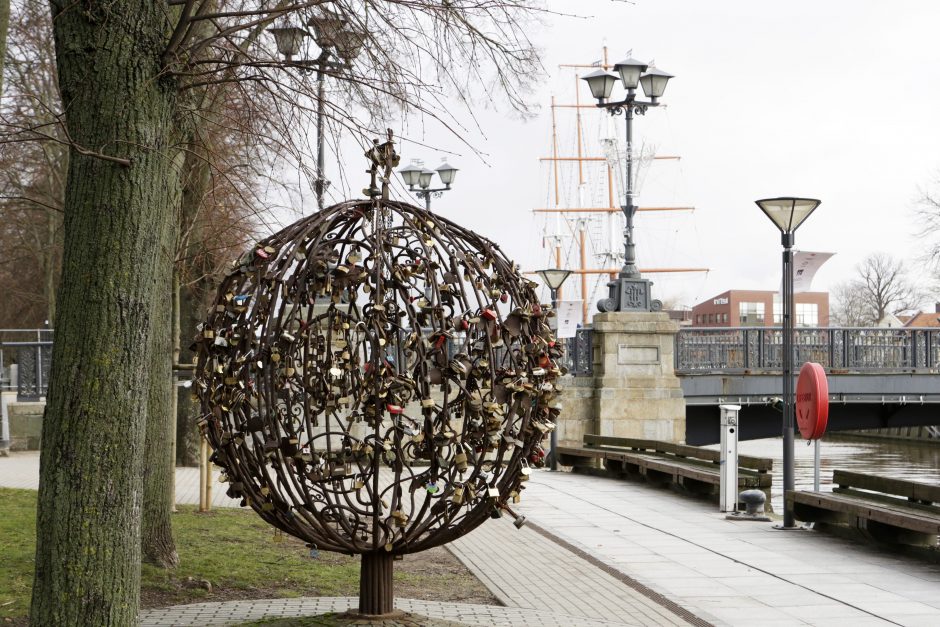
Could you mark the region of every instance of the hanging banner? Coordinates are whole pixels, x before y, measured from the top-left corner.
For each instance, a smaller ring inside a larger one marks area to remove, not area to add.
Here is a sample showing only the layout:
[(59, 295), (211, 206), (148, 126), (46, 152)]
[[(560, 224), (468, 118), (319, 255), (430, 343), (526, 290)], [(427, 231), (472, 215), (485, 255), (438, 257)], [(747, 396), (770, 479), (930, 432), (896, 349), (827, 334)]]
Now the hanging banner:
[(794, 271), (794, 293), (798, 293), (811, 291), (811, 287), (814, 276), (821, 266), (832, 257), (836, 253), (820, 252), (796, 251), (794, 255), (793, 267)]
[(582, 300), (564, 300), (557, 303), (556, 315), (557, 327), (557, 332), (556, 337), (560, 339), (575, 337), (582, 313), (581, 308)]

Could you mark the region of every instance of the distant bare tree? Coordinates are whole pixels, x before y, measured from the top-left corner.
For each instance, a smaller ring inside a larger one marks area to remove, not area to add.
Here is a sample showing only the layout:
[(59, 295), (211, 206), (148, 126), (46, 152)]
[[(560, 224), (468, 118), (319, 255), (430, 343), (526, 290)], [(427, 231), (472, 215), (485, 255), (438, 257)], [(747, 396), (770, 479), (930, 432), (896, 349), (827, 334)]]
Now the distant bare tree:
[(920, 190), (914, 208), (914, 215), (919, 229), (914, 233), (924, 242), (923, 259), (931, 268), (936, 279), (940, 284), (940, 173), (929, 186)]
[[(62, 224), (65, 178), (68, 165), (68, 150), (63, 144), (56, 113), (61, 110), (48, 6), (39, 0), (18, 0), (14, 5), (14, 19), (10, 25), (2, 70), (4, 91), (0, 113), (4, 124), (10, 119), (23, 120), (44, 128), (53, 140), (44, 142), (17, 142), (4, 145), (0, 151), (0, 209), (3, 219), (0, 229), (0, 247), (5, 253), (0, 259), (0, 281), (8, 298), (0, 299), (0, 326), (9, 328), (38, 327), (55, 317), (55, 298), (62, 253)], [(3, 18), (4, 7), (0, 5), (0, 22)], [(0, 33), (5, 32), (4, 24), (0, 24)]]
[(864, 327), (874, 325), (876, 321), (872, 317), (870, 310), (857, 280), (851, 280), (840, 283), (830, 289), (830, 322), (831, 326), (848, 327)]
[(877, 253), (868, 256), (856, 266), (857, 278), (850, 283), (850, 288), (856, 290), (863, 303), (865, 318), (872, 323), (879, 321), (888, 313), (894, 314), (915, 309), (922, 297), (919, 291), (907, 274), (903, 261), (885, 253)]

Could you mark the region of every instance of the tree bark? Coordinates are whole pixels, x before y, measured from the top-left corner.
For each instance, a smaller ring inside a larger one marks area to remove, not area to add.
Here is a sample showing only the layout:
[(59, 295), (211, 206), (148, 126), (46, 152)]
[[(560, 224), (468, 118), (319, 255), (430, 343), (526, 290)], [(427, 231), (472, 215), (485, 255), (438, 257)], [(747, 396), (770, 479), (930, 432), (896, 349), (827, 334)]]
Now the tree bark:
[[(204, 236), (197, 222), (202, 204), (211, 184), (211, 175), (206, 147), (199, 141), (190, 142), (183, 168), (184, 176), (180, 210), (180, 222), (182, 230), (189, 233), (181, 251), (181, 274), (190, 279), (185, 286), (180, 286), (180, 318), (179, 322), (181, 342), (180, 360), (184, 363), (190, 363), (194, 355), (190, 349), (196, 326), (206, 318), (207, 294), (213, 287), (206, 275), (210, 270), (207, 264), (199, 264), (196, 260), (205, 259), (205, 254), (199, 254), (198, 248), (205, 246)], [(190, 390), (180, 388), (178, 392), (176, 446), (176, 462), (184, 466), (198, 466), (200, 436), (196, 427), (198, 416), (198, 407), (192, 400)], [(193, 138), (198, 132), (192, 131)]]
[(3, 71), (6, 54), (6, 44), (9, 26), (10, 8), (10, 0), (0, 0), (0, 99), (2, 99), (3, 91)]
[[(59, 80), (70, 138), (84, 151), (71, 150), (65, 197), (65, 240), (50, 388), (43, 423), (35, 569), (30, 616), (33, 625), (136, 625), (139, 602), (140, 531), (144, 429), (146, 423), (149, 357), (160, 235), (171, 216), (180, 174), (172, 169), (172, 154), (176, 84), (160, 74), (160, 54), (165, 43), (165, 3), (142, 0), (70, 3), (53, 0), (52, 8)], [(131, 161), (129, 166), (88, 154), (84, 150)]]
[[(174, 265), (179, 225), (178, 215), (174, 211), (171, 219), (166, 221), (162, 230), (155, 276), (155, 292), (150, 358), (150, 377), (147, 418), (143, 459), (143, 506), (141, 526), (141, 544), (143, 561), (164, 568), (174, 568), (179, 562), (172, 533), (171, 514), (174, 496), (175, 464), (172, 441), (176, 416), (172, 402), (175, 389), (172, 365), (174, 326), (173, 317)], [(177, 157), (173, 170), (178, 171), (183, 159), (182, 151)], [(171, 206), (179, 207), (177, 197)]]

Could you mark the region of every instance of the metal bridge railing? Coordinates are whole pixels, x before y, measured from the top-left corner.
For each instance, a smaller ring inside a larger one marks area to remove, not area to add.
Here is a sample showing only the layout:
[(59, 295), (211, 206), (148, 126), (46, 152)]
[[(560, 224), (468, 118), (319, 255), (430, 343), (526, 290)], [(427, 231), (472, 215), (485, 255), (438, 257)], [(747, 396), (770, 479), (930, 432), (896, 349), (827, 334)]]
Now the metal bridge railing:
[[(53, 330), (49, 329), (0, 329), (0, 389), (5, 390), (16, 389), (18, 401), (38, 401), (47, 394), (52, 351)], [(14, 382), (11, 373), (13, 363), (17, 366), (17, 376)]]
[[(878, 328), (799, 328), (794, 330), (794, 363), (813, 361), (819, 363), (828, 369), (862, 371), (893, 371), (937, 368), (940, 363), (940, 333), (933, 329)], [(768, 327), (743, 327), (739, 328), (682, 328), (676, 336), (675, 355), (675, 369), (678, 375), (718, 371), (751, 370), (779, 370), (782, 366), (782, 332), (780, 328)]]
[(567, 370), (569, 374), (576, 376), (589, 376), (593, 374), (593, 329), (589, 328), (577, 329), (575, 337), (562, 339), (564, 351), (561, 363)]

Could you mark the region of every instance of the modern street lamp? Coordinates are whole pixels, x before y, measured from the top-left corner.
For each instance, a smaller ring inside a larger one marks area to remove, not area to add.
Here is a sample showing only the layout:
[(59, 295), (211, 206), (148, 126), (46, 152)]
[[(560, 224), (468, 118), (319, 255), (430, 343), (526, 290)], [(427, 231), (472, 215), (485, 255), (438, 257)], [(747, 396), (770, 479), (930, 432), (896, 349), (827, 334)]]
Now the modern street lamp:
[(769, 219), (770, 218), (780, 231), (783, 248), (783, 303), (782, 374), (783, 428), (784, 521), (782, 529), (792, 529), (796, 527), (792, 504), (786, 499), (795, 488), (794, 465), (794, 445), (795, 431), (793, 387), (793, 339), (794, 317), (793, 268), (793, 253), (792, 248), (795, 242), (795, 231), (819, 205), (820, 201), (815, 199), (788, 197), (779, 197), (759, 200), (755, 202)]
[[(537, 271), (537, 273), (550, 290), (551, 300), (551, 304), (553, 311), (557, 306), (557, 294), (562, 285), (568, 277), (572, 274), (572, 270), (560, 269), (545, 269)], [(552, 429), (550, 436), (551, 455), (550, 462), (550, 468), (553, 472), (557, 470), (557, 429)]]
[[(420, 198), (424, 199), (427, 211), (431, 211), (431, 197), (441, 197), (444, 192), (450, 190), (458, 169), (450, 165), (445, 161), (435, 170), (425, 169), (420, 160), (413, 160), (410, 165), (399, 169), (399, 173), (410, 191)], [(445, 187), (433, 189), (429, 188), (436, 171)], [(420, 189), (415, 189), (416, 185)]]
[[(626, 168), (625, 203), (622, 207), (626, 220), (624, 235), (624, 265), (615, 281), (608, 283), (609, 297), (598, 302), (598, 309), (603, 312), (620, 311), (660, 311), (663, 303), (651, 298), (651, 281), (642, 278), (637, 266), (634, 233), (634, 219), (637, 207), (634, 203), (633, 176), (633, 115), (644, 115), (649, 107), (657, 107), (667, 84), (673, 76), (644, 62), (629, 57), (614, 65), (615, 73), (600, 69), (581, 78), (587, 83), (598, 107), (607, 109), (611, 115), (626, 114)], [(627, 93), (621, 101), (608, 102), (615, 84), (619, 79)], [(637, 84), (641, 87), (649, 101), (636, 100)]]
[[(307, 25), (312, 29), (313, 33), (296, 26), (271, 27), (267, 29), (274, 37), (279, 54), (283, 55), (286, 61), (305, 70), (315, 66), (317, 73), (317, 158), (316, 179), (314, 185), (319, 210), (324, 209), (324, 195), (329, 182), (324, 175), (325, 156), (324, 151), (324, 105), (325, 97), (324, 78), (326, 69), (343, 70), (348, 69), (359, 53), (365, 41), (365, 34), (358, 30), (349, 27), (344, 17), (327, 9), (323, 9), (307, 21)], [(316, 59), (294, 61), (293, 57), (301, 52), (302, 43), (307, 36), (312, 36), (321, 53)]]

